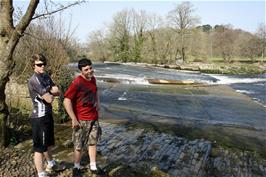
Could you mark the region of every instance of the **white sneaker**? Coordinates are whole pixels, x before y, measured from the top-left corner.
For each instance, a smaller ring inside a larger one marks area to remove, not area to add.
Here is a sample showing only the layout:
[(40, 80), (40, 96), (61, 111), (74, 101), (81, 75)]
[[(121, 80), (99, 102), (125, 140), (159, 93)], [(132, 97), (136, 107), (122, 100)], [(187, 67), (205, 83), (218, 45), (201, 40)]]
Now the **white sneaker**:
[(48, 174), (45, 172), (41, 172), (41, 174), (38, 174), (38, 177), (48, 177)]
[(53, 172), (57, 172), (62, 171), (66, 169), (66, 166), (64, 164), (60, 163), (60, 164), (57, 162), (55, 162), (55, 165), (51, 166), (47, 165), (46, 169), (44, 170), (49, 173)]

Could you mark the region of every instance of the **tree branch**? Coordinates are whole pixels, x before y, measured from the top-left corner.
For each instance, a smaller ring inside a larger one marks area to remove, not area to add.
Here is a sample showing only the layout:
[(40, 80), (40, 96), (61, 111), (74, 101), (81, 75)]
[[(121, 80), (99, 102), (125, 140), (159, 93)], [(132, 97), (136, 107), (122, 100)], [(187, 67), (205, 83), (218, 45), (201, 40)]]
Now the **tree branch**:
[(32, 20), (42, 17), (48, 16), (58, 12), (66, 9), (72, 6), (74, 6), (81, 3), (85, 2), (87, 0), (81, 0), (83, 1), (78, 1), (76, 2), (63, 7), (50, 12), (49, 12), (43, 14), (37, 15), (36, 16), (32, 18)]
[(0, 12), (0, 22), (1, 20), (0, 27), (0, 32), (1, 36), (5, 36), (6, 34), (10, 34), (14, 27), (13, 24), (12, 16), (14, 9), (12, 5), (12, 0), (0, 0), (0, 7), (1, 5)]
[[(12, 33), (10, 39), (8, 40), (8, 44), (6, 48), (8, 49), (7, 54), (10, 55), (10, 56), (6, 58), (8, 58), (12, 55), (17, 44), (21, 36), (24, 32), (30, 23), (37, 7), (39, 3), (39, 0), (31, 0), (26, 11), (24, 15), (17, 25), (16, 26), (14, 30), (12, 30)], [(10, 65), (12, 65), (13, 61), (11, 59)], [(11, 70), (12, 70), (14, 66), (10, 66)]]
[(37, 7), (39, 3), (39, 0), (31, 0), (26, 12), (18, 24), (15, 29), (17, 32), (18, 33), (21, 35), (25, 30), (31, 21)]

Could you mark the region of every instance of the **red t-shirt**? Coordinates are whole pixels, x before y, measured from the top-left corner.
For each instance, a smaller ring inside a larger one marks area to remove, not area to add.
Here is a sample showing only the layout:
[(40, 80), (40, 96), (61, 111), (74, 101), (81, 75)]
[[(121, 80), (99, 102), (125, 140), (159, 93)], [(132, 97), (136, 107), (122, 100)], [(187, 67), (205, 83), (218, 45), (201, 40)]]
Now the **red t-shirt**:
[(65, 98), (69, 98), (71, 100), (74, 112), (78, 120), (97, 120), (98, 118), (98, 112), (96, 108), (97, 100), (97, 91), (96, 80), (94, 76), (92, 77), (90, 81), (87, 80), (80, 75), (76, 78), (72, 82), (67, 90), (64, 95)]

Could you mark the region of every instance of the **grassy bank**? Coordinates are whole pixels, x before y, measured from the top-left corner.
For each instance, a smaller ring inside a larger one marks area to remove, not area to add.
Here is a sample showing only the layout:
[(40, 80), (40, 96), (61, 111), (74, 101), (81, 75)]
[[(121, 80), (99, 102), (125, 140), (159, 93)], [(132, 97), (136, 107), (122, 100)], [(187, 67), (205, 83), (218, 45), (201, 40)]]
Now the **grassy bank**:
[(262, 74), (266, 73), (266, 68), (265, 64), (261, 63), (255, 63), (247, 64), (235, 62), (236, 63), (216, 63), (209, 66), (215, 66), (213, 67), (204, 67), (204, 65), (200, 66), (199, 67), (199, 71), (203, 73), (217, 74), (221, 74), (240, 75), (253, 75)]
[(266, 73), (266, 58), (261, 59), (261, 58), (256, 59), (252, 60), (250, 59), (246, 59), (236, 58), (229, 61), (225, 61), (221, 58), (214, 58), (210, 59), (189, 59), (188, 58), (186, 62), (181, 62), (173, 64), (160, 64), (162, 65), (156, 64), (152, 66), (167, 68), (172, 69), (183, 70), (198, 71), (203, 73), (216, 74), (234, 74), (249, 75), (253, 75), (262, 74)]

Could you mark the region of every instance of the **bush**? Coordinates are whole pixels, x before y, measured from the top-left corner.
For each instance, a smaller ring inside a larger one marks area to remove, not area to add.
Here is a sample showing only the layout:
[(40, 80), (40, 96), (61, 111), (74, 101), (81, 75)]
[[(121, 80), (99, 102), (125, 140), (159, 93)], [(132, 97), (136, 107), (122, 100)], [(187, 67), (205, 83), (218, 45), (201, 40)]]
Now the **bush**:
[(59, 79), (58, 83), (62, 94), (61, 94), (59, 98), (58, 113), (59, 113), (58, 117), (60, 118), (60, 122), (63, 123), (69, 120), (69, 118), (67, 114), (64, 109), (63, 104), (64, 96), (63, 96), (68, 87), (71, 83), (73, 79), (75, 73), (75, 69), (71, 68), (67, 66), (65, 66), (61, 68), (61, 71), (59, 75)]

